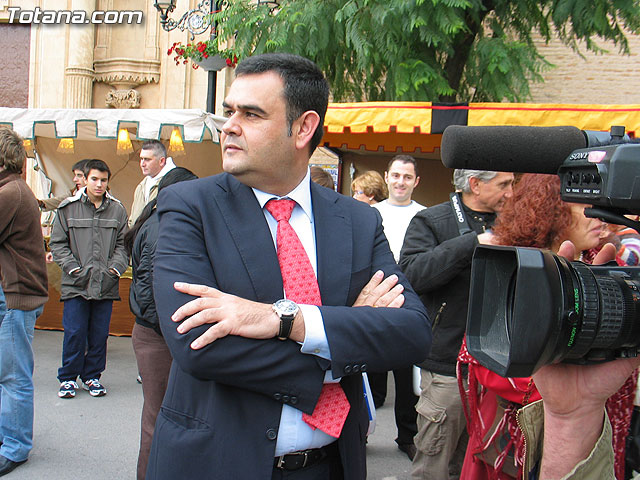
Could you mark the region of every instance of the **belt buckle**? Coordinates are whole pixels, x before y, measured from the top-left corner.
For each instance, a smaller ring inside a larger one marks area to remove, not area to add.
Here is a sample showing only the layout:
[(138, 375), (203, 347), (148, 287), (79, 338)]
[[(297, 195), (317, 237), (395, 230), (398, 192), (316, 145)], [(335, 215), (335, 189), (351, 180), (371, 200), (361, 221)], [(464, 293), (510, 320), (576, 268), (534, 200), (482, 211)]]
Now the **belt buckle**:
[(309, 451), (307, 450), (303, 452), (301, 452), (304, 456), (304, 458), (303, 463), (301, 468), (303, 468), (307, 466), (307, 464), (309, 457)]
[(305, 451), (292, 453), (280, 456), (276, 464), (276, 468), (289, 471), (291, 469), (286, 466), (286, 457), (298, 457), (303, 456), (303, 460), (301, 465), (293, 469), (294, 470), (300, 469), (306, 467), (308, 463), (309, 459), (309, 451), (307, 450)]

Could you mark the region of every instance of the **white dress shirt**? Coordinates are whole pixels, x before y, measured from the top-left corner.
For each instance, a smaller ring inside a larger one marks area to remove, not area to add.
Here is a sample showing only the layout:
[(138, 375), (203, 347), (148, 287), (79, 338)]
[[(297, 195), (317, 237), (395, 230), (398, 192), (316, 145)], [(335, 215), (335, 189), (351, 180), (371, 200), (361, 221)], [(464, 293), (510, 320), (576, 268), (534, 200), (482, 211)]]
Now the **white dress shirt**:
[[(277, 222), (269, 212), (264, 207), (270, 199), (288, 198), (296, 202), (289, 222), (301, 241), (317, 277), (317, 262), (314, 221), (310, 188), (310, 173), (307, 169), (307, 174), (295, 189), (283, 197), (278, 197), (254, 188), (253, 191), (262, 209), (270, 229), (273, 241), (277, 249)], [(313, 430), (302, 418), (302, 412), (289, 405), (283, 405), (275, 453), (278, 456), (297, 451), (325, 446), (333, 442), (336, 439), (318, 429)], [(316, 306), (308, 305), (299, 305), (304, 318), (305, 328), (305, 338), (300, 349), (302, 353), (314, 355), (330, 360), (330, 353), (323, 322), (320, 311)], [(325, 383), (340, 381), (332, 378), (330, 370), (325, 373)]]

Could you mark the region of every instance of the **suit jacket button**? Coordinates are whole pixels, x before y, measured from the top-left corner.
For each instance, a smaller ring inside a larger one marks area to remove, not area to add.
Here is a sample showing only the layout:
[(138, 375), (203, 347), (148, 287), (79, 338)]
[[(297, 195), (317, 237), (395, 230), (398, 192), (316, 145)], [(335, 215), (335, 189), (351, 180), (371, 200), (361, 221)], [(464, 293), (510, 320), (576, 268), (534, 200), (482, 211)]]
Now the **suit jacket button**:
[(277, 437), (277, 433), (276, 429), (271, 428), (266, 431), (266, 437), (270, 440), (275, 440)]
[(344, 367), (344, 371), (346, 374), (350, 374), (352, 371), (352, 367), (349, 365), (348, 365)]
[(352, 370), (354, 373), (358, 373), (360, 370), (360, 366), (358, 365), (354, 365)]
[(364, 363), (361, 367), (361, 372), (366, 372), (367, 368), (367, 365), (365, 364)]
[(297, 396), (291, 396), (290, 401), (291, 404), (293, 405), (297, 404), (298, 400)]
[(276, 401), (280, 401), (282, 397), (283, 396), (279, 393), (275, 393), (273, 396), (273, 397)]
[(283, 394), (282, 399), (284, 403), (288, 403), (290, 399), (289, 395), (284, 395)]

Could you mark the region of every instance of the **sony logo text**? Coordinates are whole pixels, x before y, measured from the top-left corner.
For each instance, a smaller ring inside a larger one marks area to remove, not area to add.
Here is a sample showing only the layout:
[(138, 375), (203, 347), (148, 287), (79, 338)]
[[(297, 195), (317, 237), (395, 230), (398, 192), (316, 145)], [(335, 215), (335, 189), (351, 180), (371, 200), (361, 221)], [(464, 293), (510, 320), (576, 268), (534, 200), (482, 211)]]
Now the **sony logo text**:
[(588, 158), (589, 154), (589, 152), (574, 152), (569, 156), (569, 160), (580, 160)]

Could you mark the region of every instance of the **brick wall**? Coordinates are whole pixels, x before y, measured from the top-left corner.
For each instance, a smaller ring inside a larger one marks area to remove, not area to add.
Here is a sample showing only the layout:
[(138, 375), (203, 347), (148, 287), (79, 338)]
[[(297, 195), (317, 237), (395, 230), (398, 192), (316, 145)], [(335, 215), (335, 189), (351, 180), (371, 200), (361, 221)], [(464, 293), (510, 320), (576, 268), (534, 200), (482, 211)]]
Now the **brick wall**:
[(583, 104), (588, 103), (619, 104), (640, 103), (640, 36), (627, 34), (631, 55), (621, 55), (616, 47), (611, 44), (598, 43), (608, 50), (608, 54), (597, 55), (582, 49), (585, 59), (579, 56), (570, 49), (557, 42), (547, 45), (541, 40), (536, 42), (540, 52), (545, 58), (556, 66), (544, 74), (545, 83), (531, 85), (532, 101), (536, 103), (574, 103)]

